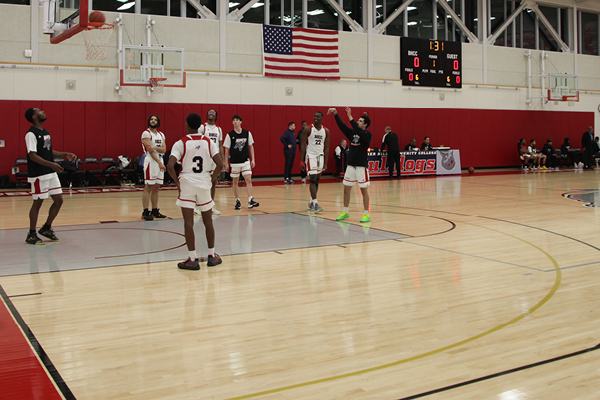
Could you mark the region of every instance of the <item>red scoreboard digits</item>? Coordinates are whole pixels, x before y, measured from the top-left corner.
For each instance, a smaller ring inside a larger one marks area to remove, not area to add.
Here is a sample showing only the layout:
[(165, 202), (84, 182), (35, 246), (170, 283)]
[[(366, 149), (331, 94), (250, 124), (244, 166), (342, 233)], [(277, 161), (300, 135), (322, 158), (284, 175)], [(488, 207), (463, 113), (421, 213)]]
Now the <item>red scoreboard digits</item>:
[(461, 56), (461, 43), (413, 38), (402, 37), (401, 40), (401, 77), (403, 85), (408, 86), (441, 87), (461, 88), (461, 69), (462, 65)]

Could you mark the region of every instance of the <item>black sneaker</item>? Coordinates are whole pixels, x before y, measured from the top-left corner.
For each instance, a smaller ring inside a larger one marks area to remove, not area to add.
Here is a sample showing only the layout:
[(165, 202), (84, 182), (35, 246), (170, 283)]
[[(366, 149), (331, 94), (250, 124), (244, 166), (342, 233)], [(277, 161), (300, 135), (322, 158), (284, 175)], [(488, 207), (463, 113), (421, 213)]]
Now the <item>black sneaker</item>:
[(178, 268), (180, 269), (193, 270), (200, 270), (199, 259), (195, 259), (193, 262), (189, 257), (187, 260), (178, 263)]
[(27, 244), (36, 245), (44, 245), (44, 242), (39, 238), (35, 232), (31, 233), (31, 232), (27, 234), (26, 242)]
[(167, 217), (159, 212), (159, 209), (152, 209), (151, 213), (154, 218), (160, 218), (158, 219), (166, 218), (168, 218)]
[(250, 202), (249, 200), (248, 207), (249, 209), (254, 208), (259, 206), (259, 203), (257, 202), (253, 199)]
[(240, 210), (241, 208), (241, 203), (239, 199), (237, 199), (236, 202), (234, 209), (236, 210)]
[(214, 257), (209, 255), (208, 257), (207, 266), (210, 267), (216, 266), (222, 263), (222, 261), (221, 257), (217, 254), (215, 253)]
[(142, 215), (142, 219), (143, 219), (147, 221), (153, 221), (154, 219), (154, 217), (150, 211), (143, 211)]
[(51, 228), (47, 228), (43, 227), (37, 232), (41, 235), (47, 238), (51, 241), (55, 242), (59, 241), (59, 240), (54, 233), (54, 232)]

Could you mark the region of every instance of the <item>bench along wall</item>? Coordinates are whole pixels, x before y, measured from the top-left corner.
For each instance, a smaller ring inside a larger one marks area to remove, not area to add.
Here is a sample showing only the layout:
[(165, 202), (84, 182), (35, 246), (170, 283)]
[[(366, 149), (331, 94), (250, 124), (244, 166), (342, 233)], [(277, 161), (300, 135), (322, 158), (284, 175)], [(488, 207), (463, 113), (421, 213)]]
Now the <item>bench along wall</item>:
[[(49, 118), (43, 126), (51, 132), (54, 149), (75, 152), (81, 159), (85, 156), (117, 156), (123, 154), (132, 158), (142, 153), (141, 135), (151, 114), (160, 115), (161, 129), (165, 134), (168, 148), (185, 134), (185, 118), (191, 111), (200, 114), (204, 122), (207, 110), (214, 107), (218, 112), (218, 124), (226, 134), (232, 129), (231, 116), (236, 113), (242, 116), (244, 128), (250, 130), (254, 136), (257, 161), (254, 174), (259, 176), (282, 175), (284, 160), (279, 138), (287, 128), (287, 122), (295, 121), (299, 129), (302, 119), (311, 123), (315, 111), (326, 113), (329, 106), (297, 106), (171, 103), (37, 101), (14, 100), (0, 100), (0, 106), (3, 111), (1, 119), (6, 145), (0, 159), (0, 175), (9, 174), (16, 158), (26, 156), (24, 136), (30, 125), (24, 118), (24, 111), (31, 106), (43, 109)], [(498, 167), (519, 165), (516, 144), (519, 138), (536, 139), (539, 150), (548, 138), (553, 138), (554, 146), (559, 148), (565, 137), (571, 137), (573, 147), (581, 146), (581, 136), (594, 121), (594, 112), (586, 112), (457, 109), (354, 107), (352, 113), (356, 120), (366, 111), (374, 123), (370, 129), (373, 134), (372, 147), (380, 147), (385, 126), (389, 125), (399, 136), (402, 149), (414, 137), (420, 146), (425, 136), (430, 136), (433, 146), (442, 145), (461, 150), (462, 167)], [(337, 127), (332, 116), (325, 116), (324, 124), (332, 133), (328, 169), (330, 173), (334, 168), (333, 151), (343, 136)], [(347, 122), (343, 106), (337, 106), (340, 115)], [(294, 172), (299, 173), (299, 156), (298, 152)]]

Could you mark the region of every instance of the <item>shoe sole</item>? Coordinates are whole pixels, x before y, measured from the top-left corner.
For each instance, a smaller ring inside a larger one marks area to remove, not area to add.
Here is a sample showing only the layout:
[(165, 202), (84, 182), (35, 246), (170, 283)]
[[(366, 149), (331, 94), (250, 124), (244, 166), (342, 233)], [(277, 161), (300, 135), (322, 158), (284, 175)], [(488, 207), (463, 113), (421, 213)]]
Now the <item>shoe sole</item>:
[(346, 217), (338, 218), (340, 217), (336, 218), (336, 221), (341, 221), (346, 219), (350, 217), (348, 216), (344, 216)]
[(320, 208), (312, 210), (316, 213), (318, 213), (324, 210), (322, 209), (324, 208)]
[(370, 218), (365, 220), (361, 219), (360, 222), (363, 223), (369, 222), (372, 220)]
[(33, 245), (45, 245), (45, 243), (43, 241), (32, 243), (26, 241), (26, 244)]
[(187, 270), (200, 270), (200, 269), (199, 265), (198, 267), (193, 267), (179, 266), (178, 264), (178, 268), (180, 269)]

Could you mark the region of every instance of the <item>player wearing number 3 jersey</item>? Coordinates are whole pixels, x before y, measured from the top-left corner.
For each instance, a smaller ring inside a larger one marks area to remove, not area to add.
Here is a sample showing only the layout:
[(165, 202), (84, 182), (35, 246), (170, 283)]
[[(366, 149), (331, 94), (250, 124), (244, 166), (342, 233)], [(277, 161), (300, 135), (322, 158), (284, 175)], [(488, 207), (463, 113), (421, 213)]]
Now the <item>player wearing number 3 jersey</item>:
[[(197, 114), (193, 113), (188, 115), (185, 126), (188, 134), (174, 144), (171, 153), (167, 167), (179, 190), (179, 194), (176, 204), (181, 207), (184, 223), (185, 238), (189, 253), (189, 258), (185, 261), (178, 263), (180, 269), (200, 270), (199, 262), (195, 248), (194, 217), (194, 209), (197, 205), (202, 215), (202, 219), (205, 226), (206, 235), (209, 252), (207, 266), (215, 266), (221, 263), (221, 259), (214, 251), (215, 234), (212, 218), (212, 210), (214, 203), (210, 194), (212, 183), (216, 180), (222, 169), (223, 165), (218, 146), (206, 136), (197, 133), (203, 119)], [(175, 164), (181, 162), (182, 167), (179, 177), (175, 172)]]

